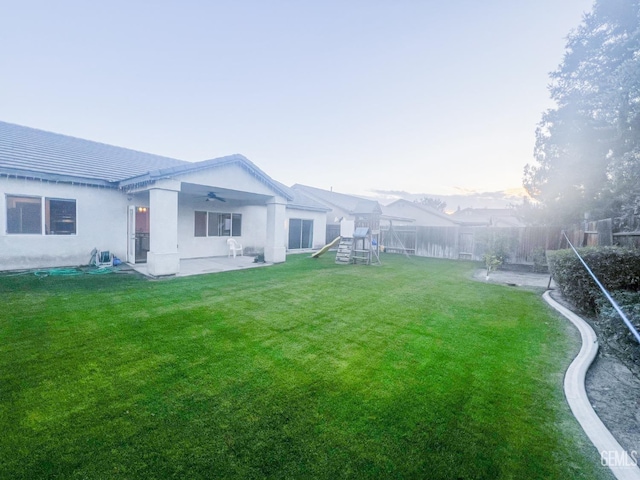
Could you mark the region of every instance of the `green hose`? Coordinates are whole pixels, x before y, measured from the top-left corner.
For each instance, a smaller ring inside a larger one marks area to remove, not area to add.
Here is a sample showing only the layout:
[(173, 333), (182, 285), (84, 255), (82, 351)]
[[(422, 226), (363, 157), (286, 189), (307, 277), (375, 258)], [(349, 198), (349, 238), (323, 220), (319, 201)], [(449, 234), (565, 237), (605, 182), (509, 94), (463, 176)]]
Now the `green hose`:
[(55, 269), (42, 270), (38, 270), (33, 273), (38, 277), (55, 276), (66, 276), (81, 275), (81, 272), (74, 268), (53, 268)]
[(106, 274), (113, 273), (118, 271), (118, 269), (113, 267), (104, 267), (93, 270), (89, 270), (84, 273), (91, 274)]
[(117, 269), (110, 267), (104, 267), (106, 268), (101, 268), (84, 271), (80, 270), (76, 268), (55, 268), (44, 270), (38, 270), (33, 272), (35, 276), (39, 277), (56, 276), (76, 276), (85, 274), (105, 274), (112, 273), (117, 271)]

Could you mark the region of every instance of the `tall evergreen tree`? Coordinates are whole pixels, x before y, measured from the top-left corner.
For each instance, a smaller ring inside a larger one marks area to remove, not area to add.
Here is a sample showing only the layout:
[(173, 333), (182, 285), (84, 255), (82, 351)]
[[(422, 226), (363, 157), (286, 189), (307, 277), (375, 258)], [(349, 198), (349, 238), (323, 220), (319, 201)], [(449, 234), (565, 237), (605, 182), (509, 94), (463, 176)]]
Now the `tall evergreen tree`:
[(592, 217), (614, 216), (625, 228), (637, 228), (640, 211), (640, 0), (596, 0), (592, 11), (584, 16), (581, 25), (568, 36), (565, 57), (557, 70), (551, 74), (550, 94), (557, 106), (544, 113), (536, 131), (535, 164), (525, 166), (524, 184), (530, 194), (540, 201), (548, 222), (565, 223), (577, 221), (588, 211)]

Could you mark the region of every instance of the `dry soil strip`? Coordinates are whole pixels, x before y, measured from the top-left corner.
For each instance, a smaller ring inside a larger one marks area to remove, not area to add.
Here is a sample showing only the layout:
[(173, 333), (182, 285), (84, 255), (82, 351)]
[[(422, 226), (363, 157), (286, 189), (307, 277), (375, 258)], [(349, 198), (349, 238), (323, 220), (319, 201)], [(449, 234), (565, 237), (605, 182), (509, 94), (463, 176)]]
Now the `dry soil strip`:
[(598, 350), (597, 338), (591, 326), (580, 317), (551, 298), (549, 290), (542, 295), (545, 301), (574, 324), (581, 334), (582, 345), (578, 354), (568, 368), (565, 375), (564, 388), (565, 396), (574, 415), (591, 441), (600, 453), (602, 464), (607, 465), (618, 480), (640, 480), (640, 468), (636, 465), (635, 456), (630, 456), (613, 436), (600, 419), (592, 407), (587, 396), (585, 386), (585, 377), (588, 369), (595, 358)]

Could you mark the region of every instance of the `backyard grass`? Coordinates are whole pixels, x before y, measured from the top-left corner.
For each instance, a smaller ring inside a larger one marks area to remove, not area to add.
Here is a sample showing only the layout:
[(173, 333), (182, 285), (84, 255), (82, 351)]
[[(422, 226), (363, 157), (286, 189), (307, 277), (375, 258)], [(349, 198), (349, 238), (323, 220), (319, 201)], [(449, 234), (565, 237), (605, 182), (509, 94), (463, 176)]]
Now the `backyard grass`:
[(284, 265), (154, 282), (127, 275), (37, 278), (33, 275), (0, 277), (0, 479), (206, 478), (328, 478), (538, 479), (611, 478), (569, 411), (562, 393), (562, 375), (578, 346), (565, 323), (545, 306), (536, 292), (476, 282), (469, 278), (475, 264), (386, 255), (381, 266), (336, 266), (332, 254), (316, 260), (294, 254)]

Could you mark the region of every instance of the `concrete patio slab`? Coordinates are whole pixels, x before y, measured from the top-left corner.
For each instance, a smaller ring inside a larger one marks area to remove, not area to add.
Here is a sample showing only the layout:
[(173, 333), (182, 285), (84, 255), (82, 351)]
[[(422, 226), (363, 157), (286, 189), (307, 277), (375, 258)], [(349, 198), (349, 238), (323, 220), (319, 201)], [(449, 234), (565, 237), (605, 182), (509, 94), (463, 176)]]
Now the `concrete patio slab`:
[[(272, 264), (266, 263), (255, 263), (253, 256), (238, 256), (234, 257), (208, 257), (188, 259), (180, 259), (180, 272), (174, 277), (181, 277), (229, 271), (267, 266)], [(131, 266), (134, 270), (146, 276), (153, 278), (149, 274), (146, 264), (136, 264)]]
[(485, 281), (489, 283), (494, 283), (520, 287), (553, 288), (557, 287), (552, 279), (551, 282), (549, 273), (538, 273), (503, 270), (497, 270), (490, 273), (488, 279), (486, 273), (486, 268), (475, 270), (473, 277), (477, 280)]

